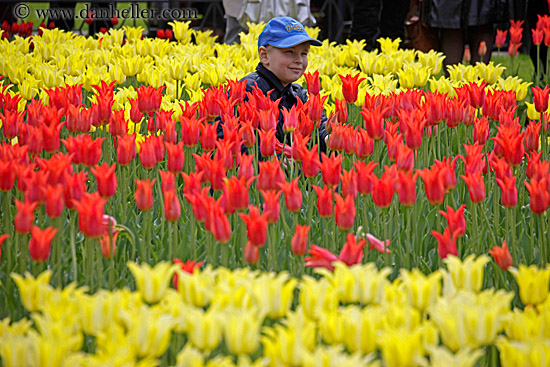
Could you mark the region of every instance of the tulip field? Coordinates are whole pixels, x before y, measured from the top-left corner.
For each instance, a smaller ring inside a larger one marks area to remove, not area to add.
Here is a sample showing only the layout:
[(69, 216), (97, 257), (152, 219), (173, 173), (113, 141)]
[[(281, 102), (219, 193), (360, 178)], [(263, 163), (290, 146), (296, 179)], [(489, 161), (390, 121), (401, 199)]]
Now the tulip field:
[[(380, 39), (381, 50), (366, 52), (364, 42), (328, 43), (310, 49), (308, 71), (297, 83), (308, 89), (308, 100), (280, 112), (277, 101), (240, 81), (258, 65), (257, 40), (263, 25), (253, 25), (238, 45), (220, 45), (210, 33), (191, 29), (188, 22), (172, 22), (170, 37), (142, 38), (142, 28), (122, 27), (90, 38), (44, 27), (31, 37), (5, 32), (0, 41), (0, 361), (3, 366), (398, 366), (550, 366), (550, 247), (548, 208), (550, 204), (549, 87), (522, 80), (496, 64), (452, 65), (444, 76), (442, 53), (400, 49), (398, 40)], [(517, 52), (519, 23), (512, 22), (510, 48)], [(283, 121), (285, 145), (276, 138), (277, 121)], [(320, 137), (322, 123), (329, 137)], [(319, 29), (307, 29), (316, 38)]]

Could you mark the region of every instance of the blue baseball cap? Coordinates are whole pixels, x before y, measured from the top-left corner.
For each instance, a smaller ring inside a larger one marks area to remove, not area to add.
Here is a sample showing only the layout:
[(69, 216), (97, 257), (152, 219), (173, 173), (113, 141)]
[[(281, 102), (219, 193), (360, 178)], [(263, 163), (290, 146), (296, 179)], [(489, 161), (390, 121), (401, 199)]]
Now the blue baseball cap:
[(290, 17), (276, 17), (269, 21), (260, 35), (258, 39), (258, 47), (269, 45), (281, 48), (293, 47), (304, 42), (310, 42), (311, 45), (318, 46), (323, 45), (320, 41), (309, 36), (301, 23)]

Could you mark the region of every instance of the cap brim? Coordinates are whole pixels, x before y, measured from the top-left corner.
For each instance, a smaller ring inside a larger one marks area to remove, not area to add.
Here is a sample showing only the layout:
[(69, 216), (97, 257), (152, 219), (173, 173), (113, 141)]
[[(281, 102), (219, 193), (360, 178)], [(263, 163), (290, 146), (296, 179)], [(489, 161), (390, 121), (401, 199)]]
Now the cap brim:
[(316, 46), (321, 46), (322, 42), (316, 39), (306, 36), (299, 34), (301, 35), (297, 35), (289, 37), (288, 37), (276, 43), (272, 43), (270, 42), (269, 44), (276, 47), (283, 48), (292, 47), (305, 42), (310, 42), (311, 45)]

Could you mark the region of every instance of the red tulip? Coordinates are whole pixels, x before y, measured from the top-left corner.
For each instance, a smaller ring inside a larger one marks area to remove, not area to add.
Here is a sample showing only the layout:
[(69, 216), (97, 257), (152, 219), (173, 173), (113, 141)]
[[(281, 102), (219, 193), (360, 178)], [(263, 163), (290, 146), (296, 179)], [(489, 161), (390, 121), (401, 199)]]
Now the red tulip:
[(485, 198), (486, 194), (485, 192), (485, 188), (483, 176), (481, 170), (476, 173), (466, 172), (466, 175), (460, 175), (467, 185), (469, 190), (469, 194), (470, 198), (473, 203), (478, 203), (482, 202)]
[(15, 231), (20, 234), (25, 234), (30, 232), (34, 222), (34, 212), (38, 206), (39, 202), (22, 202), (16, 199), (14, 201), (16, 205), (16, 214), (14, 219), (14, 223)]
[(438, 240), (438, 252), (441, 258), (444, 259), (449, 255), (457, 256), (458, 253), (456, 245), (456, 239), (457, 235), (455, 233), (451, 233), (450, 227), (447, 227), (442, 234), (434, 230), (430, 233)]
[[(530, 121), (526, 128), (524, 132), (524, 147), (526, 152), (537, 151), (539, 147), (539, 137), (541, 126), (541, 122)], [(542, 138), (546, 138), (545, 136)]]
[(374, 202), (377, 207), (382, 208), (387, 208), (391, 203), (393, 197), (394, 191), (394, 179), (388, 175), (383, 175), (380, 179), (374, 175), (372, 175), (371, 178), (373, 184), (373, 188), (371, 193)]
[(163, 192), (164, 204), (164, 215), (166, 220), (170, 222), (176, 222), (180, 218), (181, 214), (181, 205), (178, 197), (175, 190), (167, 190)]
[(373, 153), (374, 147), (374, 140), (371, 139), (366, 130), (362, 129), (363, 128), (358, 128), (356, 137), (355, 146), (355, 153), (359, 159), (365, 159)]
[(258, 190), (279, 190), (279, 184), (285, 182), (285, 177), (278, 160), (273, 160), (269, 161), (259, 162), (259, 175), (256, 183)]
[(348, 233), (347, 240), (342, 249), (339, 255), (338, 260), (343, 261), (346, 265), (350, 266), (361, 263), (364, 255), (363, 249), (367, 240), (361, 239), (358, 243), (355, 235), (351, 233)]
[(6, 139), (10, 140), (18, 136), (19, 132), (19, 128), (24, 122), (23, 116), (24, 112), (20, 112), (8, 110), (4, 110), (4, 114), (0, 113), (0, 121), (2, 122), (2, 126), (3, 134)]
[(323, 267), (328, 269), (332, 271), (334, 270), (332, 263), (339, 260), (337, 256), (325, 249), (312, 244), (309, 252), (310, 256), (305, 258), (306, 263), (305, 264), (306, 267), (312, 267), (316, 268), (319, 267)]
[(541, 113), (545, 112), (548, 108), (549, 100), (550, 86), (546, 85), (544, 89), (542, 89), (538, 87), (532, 87), (534, 105), (537, 112)]
[(247, 262), (252, 265), (256, 264), (258, 262), (259, 258), (259, 248), (260, 247), (252, 245), (249, 241), (247, 243), (244, 250), (244, 257)]
[(403, 206), (411, 206), (415, 203), (417, 194), (416, 191), (416, 180), (418, 175), (416, 172), (414, 175), (412, 171), (407, 172), (399, 171), (398, 174), (398, 182), (399, 182), (397, 191), (400, 202)]
[(303, 74), (306, 80), (308, 93), (311, 96), (319, 95), (320, 90), (320, 86), (319, 71), (315, 71), (314, 73), (305, 73)]
[(95, 238), (101, 237), (105, 230), (105, 226), (103, 222), (104, 208), (107, 201), (103, 198), (97, 193), (85, 193), (80, 201), (73, 203), (79, 215), (79, 227), (82, 233), (88, 237)]
[(530, 196), (530, 205), (531, 211), (535, 214), (541, 214), (546, 211), (548, 207), (550, 196), (548, 192), (547, 178), (543, 178), (542, 180), (531, 179), (531, 182), (524, 181), (524, 183), (529, 192)]
[(365, 121), (365, 127), (367, 132), (371, 139), (375, 140), (375, 141), (383, 139), (385, 134), (385, 127), (384, 116), (389, 109), (389, 107), (383, 107), (381, 104), (373, 109), (367, 109), (364, 105), (361, 112), (361, 114)]
[(506, 42), (507, 34), (508, 31), (506, 30), (501, 30), (497, 29), (496, 34), (495, 45), (498, 49), (499, 48), (503, 47)]
[(262, 247), (265, 243), (267, 239), (267, 233), (268, 223), (267, 219), (270, 213), (264, 213), (260, 215), (260, 210), (256, 207), (251, 205), (247, 208), (249, 208), (249, 213), (248, 215), (241, 213), (238, 214), (240, 218), (244, 221), (247, 226), (247, 233), (249, 242), (254, 246)]
[(199, 131), (200, 127), (204, 120), (203, 118), (199, 119), (195, 118), (189, 118), (183, 115), (180, 117), (181, 127), (182, 125), (181, 133), (182, 141), (185, 146), (190, 147), (194, 147), (198, 143), (199, 139)]
[(43, 230), (36, 226), (33, 226), (31, 230), (31, 238), (28, 245), (30, 255), (33, 260), (37, 262), (42, 262), (48, 259), (50, 255), (51, 243), (53, 239), (58, 231), (58, 229), (51, 227), (49, 227)]
[(544, 33), (543, 29), (531, 29), (532, 35), (532, 41), (535, 46), (538, 46), (542, 44), (544, 39)]
[(42, 204), (45, 200), (45, 196), (42, 190), (47, 185), (49, 172), (45, 171), (32, 171), (28, 176), (24, 178), (25, 182), (25, 190), (24, 194), (26, 202), (32, 202), (36, 201)]
[(288, 133), (296, 130), (298, 122), (298, 118), (297, 113), (296, 106), (294, 106), (289, 109), (283, 108), (282, 110), (284, 122), (283, 125), (283, 132)]
[(473, 142), (482, 146), (484, 145), (487, 140), (489, 136), (489, 122), (487, 117), (483, 117), (475, 119), (474, 123), (473, 136)]
[(302, 194), (300, 189), (298, 185), (298, 178), (296, 178), (290, 182), (285, 181), (279, 184), (280, 189), (284, 192), (285, 196), (285, 201), (287, 208), (290, 212), (297, 212), (301, 209), (302, 203)]
[(276, 129), (271, 129), (266, 131), (264, 130), (259, 130), (260, 148), (260, 152), (263, 157), (268, 157), (272, 156), (275, 152), (275, 139)]
[(173, 172), (160, 170), (157, 172), (159, 172), (161, 179), (161, 191), (164, 195), (164, 192), (176, 189), (175, 176)]
[(65, 204), (68, 209), (74, 209), (75, 207), (74, 203), (80, 201), (83, 197), (87, 190), (86, 183), (88, 179), (87, 173), (85, 171), (81, 171), (74, 174), (72, 174), (67, 171), (65, 174), (64, 199)]
[(174, 173), (182, 171), (184, 166), (184, 151), (183, 142), (177, 144), (169, 143), (165, 143), (167, 153), (168, 157), (167, 167), (169, 171)]
[(263, 208), (264, 213), (269, 213), (267, 220), (269, 224), (275, 223), (278, 221), (280, 213), (280, 204), (279, 200), (282, 193), (281, 191), (260, 191), (264, 199)]
[(63, 186), (58, 184), (54, 186), (49, 185), (44, 189), (45, 201), (45, 209), (47, 216), (51, 218), (55, 218), (59, 217), (62, 213), (64, 208), (63, 191)]
[(521, 27), (524, 21), (518, 21), (510, 20), (511, 24), (510, 29), (509, 27), (510, 37), (510, 43), (513, 44), (517, 44), (521, 43), (523, 32), (523, 28)]
[(319, 95), (314, 95), (310, 92), (310, 97), (306, 103), (309, 107), (309, 117), (314, 123), (317, 128), (323, 116), (323, 105), (327, 99), (329, 95), (322, 97)]
[(412, 170), (414, 167), (414, 151), (402, 143), (398, 145), (398, 150), (396, 164), (398, 170), (407, 172)]
[(373, 186), (372, 181), (373, 171), (378, 164), (377, 162), (371, 161), (367, 164), (362, 161), (358, 161), (354, 163), (354, 165), (356, 170), (358, 174), (357, 177), (357, 182), (358, 192), (364, 195), (369, 195), (372, 191)]
[(507, 242), (503, 240), (502, 247), (494, 246), (489, 252), (494, 259), (497, 264), (501, 269), (505, 271), (511, 266), (513, 266), (513, 260), (508, 248)]
[(323, 152), (321, 155), (321, 163), (320, 167), (322, 174), (323, 182), (328, 186), (332, 187), (337, 186), (340, 180), (341, 164), (344, 156), (332, 154), (329, 158)]
[(308, 249), (308, 235), (310, 226), (306, 225), (296, 225), (295, 231), (293, 236), (291, 240), (291, 246), (293, 253), (297, 256), (301, 256), (305, 255)]
[(130, 113), (130, 119), (133, 123), (137, 124), (141, 122), (143, 119), (144, 114), (139, 108), (139, 102), (137, 98), (135, 99), (129, 99), (130, 105), (131, 106)]
[(4, 235), (0, 235), (0, 257), (1, 259), (2, 250), (1, 252), (2, 248), (2, 245), (9, 236), (8, 234), (2, 234)]
[(238, 210), (243, 210), (247, 208), (249, 204), (249, 188), (252, 183), (255, 179), (255, 177), (248, 180), (244, 176), (240, 178), (233, 176), (225, 180), (224, 196), (225, 194), (227, 202), (228, 200), (228, 204), (233, 211)]
[(119, 234), (119, 231), (115, 231), (113, 234), (109, 234), (107, 230), (102, 236), (100, 239), (100, 246), (102, 254), (106, 259), (110, 259), (111, 257), (115, 255), (116, 249), (116, 240)]
[(142, 180), (135, 180), (136, 184), (136, 190), (134, 196), (135, 201), (137, 206), (139, 210), (146, 211), (152, 209), (154, 201), (153, 192), (153, 186), (156, 179), (155, 177), (152, 181), (150, 179)]
[(353, 197), (349, 196), (343, 198), (337, 193), (334, 194), (336, 203), (335, 206), (335, 220), (338, 227), (342, 230), (350, 230), (353, 226), (356, 214), (356, 210), (355, 203)]
[(117, 137), (116, 142), (117, 140), (117, 160), (118, 164), (122, 166), (126, 166), (130, 164), (132, 160), (136, 157), (136, 144), (135, 140), (136, 134), (127, 134), (129, 135), (124, 135)]
[(487, 46), (485, 41), (481, 41), (478, 48), (478, 55), (482, 58), (484, 57), (487, 52)]
[(418, 171), (418, 173), (423, 180), (425, 189), (426, 196), (429, 202), (433, 205), (438, 205), (442, 204), (445, 196), (445, 190), (443, 177), (440, 173), (441, 171), (435, 167), (433, 165), (431, 169), (426, 168)]
[(8, 192), (12, 190), (15, 184), (16, 172), (13, 165), (11, 161), (4, 160), (0, 159), (0, 191)]
[(162, 98), (162, 92), (165, 88), (165, 85), (157, 89), (151, 86), (145, 86), (143, 85), (137, 88), (138, 100), (138, 106), (140, 111), (144, 113), (149, 113), (160, 109)]
[(508, 49), (508, 53), (510, 57), (514, 57), (516, 56), (520, 46), (521, 46), (521, 43), (516, 44), (512, 43), (511, 42)]
[(324, 186), (323, 188), (313, 185), (312, 186), (317, 195), (317, 206), (320, 217), (327, 218), (332, 216), (333, 208), (333, 191), (330, 187)]
[(231, 229), (229, 221), (227, 217), (223, 212), (220, 206), (217, 203), (207, 208), (208, 212), (207, 217), (205, 223), (205, 228), (211, 232), (219, 243), (224, 244), (228, 242), (231, 236)]
[(400, 128), (403, 132), (405, 140), (405, 144), (412, 150), (417, 150), (421, 145), (422, 141), (422, 137), (427, 121), (424, 114), (421, 109), (415, 112), (411, 111), (402, 111), (399, 115)]
[(369, 242), (370, 248), (369, 246), (369, 250), (375, 249), (380, 252), (383, 253), (391, 253), (390, 249), (389, 251), (390, 240), (387, 240), (383, 241), (377, 238), (371, 234), (367, 233), (366, 237)]
[(447, 208), (447, 212), (440, 210), (439, 213), (446, 219), (451, 232), (456, 237), (460, 237), (464, 235), (466, 231), (466, 223), (464, 215), (464, 210), (467, 205), (463, 204), (456, 211), (448, 205)]
[(155, 150), (155, 143), (153, 138), (152, 140), (150, 136), (141, 143), (139, 157), (143, 167), (146, 169), (151, 169), (156, 166), (157, 162), (157, 158)]
[[(335, 100), (335, 109), (334, 114), (335, 122), (343, 124), (348, 122), (348, 115), (347, 106), (345, 100), (341, 100), (341, 102), (337, 97)], [(329, 120), (330, 122), (330, 117)]]
[(102, 165), (93, 167), (91, 170), (95, 177), (97, 182), (97, 190), (100, 195), (105, 198), (109, 198), (113, 196), (116, 192), (117, 184), (117, 178), (115, 173), (116, 165), (114, 164), (109, 167), (105, 161)]
[(358, 73), (354, 76), (348, 75), (345, 76), (339, 75), (343, 83), (342, 87), (342, 91), (346, 102), (351, 104), (356, 102), (358, 96), (358, 92), (359, 84), (366, 78), (360, 78), (359, 80), (360, 73)]
[(503, 206), (510, 208), (516, 206), (518, 198), (518, 192), (515, 183), (517, 177), (503, 177), (502, 179), (496, 178), (497, 183), (501, 189), (502, 193), (501, 200)]
[(113, 111), (109, 121), (109, 131), (112, 136), (125, 136), (128, 132), (128, 124), (125, 119), (124, 110)]

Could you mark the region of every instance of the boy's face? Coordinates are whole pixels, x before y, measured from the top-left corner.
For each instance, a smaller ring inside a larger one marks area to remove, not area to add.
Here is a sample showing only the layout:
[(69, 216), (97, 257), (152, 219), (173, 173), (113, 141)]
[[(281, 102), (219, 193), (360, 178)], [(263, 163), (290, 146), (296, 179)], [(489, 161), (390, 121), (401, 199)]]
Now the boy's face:
[(269, 70), (275, 74), (284, 86), (296, 81), (300, 78), (307, 68), (308, 62), (308, 55), (310, 47), (310, 42), (305, 42), (289, 48), (279, 48), (269, 45), (260, 47), (259, 52), (260, 62)]

